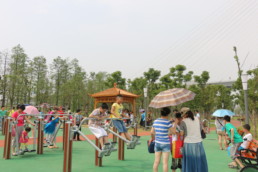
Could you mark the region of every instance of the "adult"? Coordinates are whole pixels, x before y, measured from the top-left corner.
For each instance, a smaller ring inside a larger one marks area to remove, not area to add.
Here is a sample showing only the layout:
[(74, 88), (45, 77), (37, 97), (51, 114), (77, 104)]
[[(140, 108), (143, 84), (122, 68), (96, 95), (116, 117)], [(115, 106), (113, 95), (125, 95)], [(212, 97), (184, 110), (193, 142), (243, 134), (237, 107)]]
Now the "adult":
[(182, 171), (187, 172), (208, 172), (208, 166), (205, 151), (203, 147), (201, 134), (201, 130), (202, 128), (198, 117), (195, 117), (192, 111), (188, 108), (185, 107), (181, 109), (181, 113), (183, 117), (183, 120), (180, 125), (181, 131), (181, 135), (185, 136), (184, 137), (183, 157), (182, 166)]
[(147, 126), (151, 126), (153, 121), (152, 117), (152, 113), (153, 112), (149, 111), (147, 117)]
[(153, 126), (151, 130), (152, 139), (155, 140), (155, 159), (153, 167), (153, 172), (158, 172), (158, 168), (160, 163), (161, 157), (163, 157), (163, 172), (168, 172), (168, 163), (169, 157), (171, 153), (170, 142), (169, 137), (168, 135), (172, 133), (172, 125), (170, 121), (169, 120), (170, 109), (166, 107), (167, 108), (162, 108), (161, 113), (161, 117), (155, 120)]
[(13, 134), (12, 143), (12, 154), (13, 156), (17, 156), (16, 149), (19, 149), (20, 145), (17, 146), (19, 147), (15, 147), (18, 145), (16, 145), (17, 141), (19, 143), (19, 138), (20, 138), (22, 133), (24, 129), (24, 122), (25, 120), (30, 124), (33, 126), (35, 126), (35, 124), (30, 121), (28, 117), (21, 115), (23, 114), (27, 114), (23, 111), (25, 110), (25, 105), (18, 105), (17, 107), (17, 111), (16, 111), (12, 114), (12, 118), (16, 121), (17, 121), (17, 125), (15, 125), (13, 129), (16, 131), (15, 134), (14, 136)]
[(140, 110), (141, 116), (140, 126), (145, 127), (145, 122), (146, 114), (144, 109), (142, 109)]
[[(217, 117), (215, 121), (215, 124), (218, 137), (218, 141), (220, 148), (220, 150), (224, 150), (225, 147), (226, 150), (227, 145), (225, 133), (223, 130), (224, 127), (223, 122), (223, 117)], [(223, 149), (223, 145), (224, 143), (224, 148)]]
[(5, 106), (1, 106), (0, 115), (0, 126), (1, 130), (4, 126), (2, 126), (4, 121), (5, 116), (7, 116), (7, 110), (5, 110)]

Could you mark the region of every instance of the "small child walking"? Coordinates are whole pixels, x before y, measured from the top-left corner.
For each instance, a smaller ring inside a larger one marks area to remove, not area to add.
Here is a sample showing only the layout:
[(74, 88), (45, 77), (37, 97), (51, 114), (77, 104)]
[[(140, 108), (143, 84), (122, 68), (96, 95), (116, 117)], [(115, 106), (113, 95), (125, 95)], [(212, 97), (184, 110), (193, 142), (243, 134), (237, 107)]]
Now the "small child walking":
[(31, 128), (30, 127), (26, 127), (24, 131), (23, 131), (19, 140), (20, 146), (20, 150), (24, 152), (28, 152), (29, 151), (28, 148), (28, 143), (29, 139), (28, 134), (31, 130)]

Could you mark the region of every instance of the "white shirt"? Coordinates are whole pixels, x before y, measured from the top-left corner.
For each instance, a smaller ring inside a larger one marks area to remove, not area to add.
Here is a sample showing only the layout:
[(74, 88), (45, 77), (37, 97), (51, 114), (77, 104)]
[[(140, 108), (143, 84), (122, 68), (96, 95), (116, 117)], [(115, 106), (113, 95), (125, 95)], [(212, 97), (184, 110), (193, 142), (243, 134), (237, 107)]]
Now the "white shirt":
[(201, 125), (198, 117), (194, 117), (194, 120), (190, 119), (191, 118), (186, 118), (182, 121), (180, 125), (180, 129), (184, 132), (185, 137), (184, 142), (187, 143), (198, 143), (202, 142), (201, 131)]
[(248, 142), (251, 142), (253, 138), (252, 139), (252, 135), (253, 134), (250, 133), (246, 134), (243, 138), (243, 143), (241, 145), (242, 148), (247, 149), (248, 147), (247, 148)]
[(200, 118), (200, 114), (198, 113), (197, 112), (196, 117)]
[(130, 116), (130, 121), (133, 122), (134, 120), (134, 115), (132, 113)]

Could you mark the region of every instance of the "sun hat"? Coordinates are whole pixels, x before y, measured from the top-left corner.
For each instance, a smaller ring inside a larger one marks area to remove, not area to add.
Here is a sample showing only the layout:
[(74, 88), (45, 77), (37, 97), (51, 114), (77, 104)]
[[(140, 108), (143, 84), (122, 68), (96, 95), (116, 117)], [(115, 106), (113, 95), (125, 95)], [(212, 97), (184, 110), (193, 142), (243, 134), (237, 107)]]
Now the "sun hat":
[(190, 112), (190, 108), (186, 107), (181, 108), (181, 111), (180, 111), (183, 117), (183, 115), (185, 115), (189, 110)]

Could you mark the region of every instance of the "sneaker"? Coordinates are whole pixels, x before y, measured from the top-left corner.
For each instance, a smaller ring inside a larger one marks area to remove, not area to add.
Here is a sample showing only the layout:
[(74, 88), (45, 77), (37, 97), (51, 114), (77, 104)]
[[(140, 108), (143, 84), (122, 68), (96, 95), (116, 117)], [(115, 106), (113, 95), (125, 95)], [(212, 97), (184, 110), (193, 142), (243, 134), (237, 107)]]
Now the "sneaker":
[(28, 152), (30, 151), (26, 148), (25, 150), (24, 148), (24, 152)]

